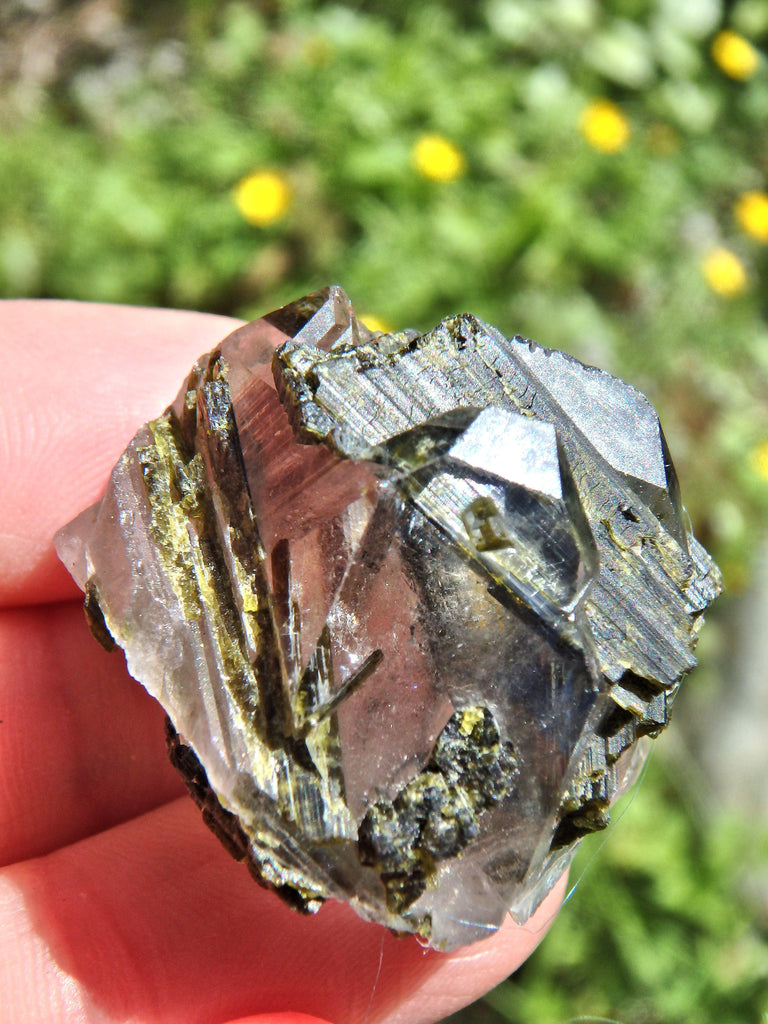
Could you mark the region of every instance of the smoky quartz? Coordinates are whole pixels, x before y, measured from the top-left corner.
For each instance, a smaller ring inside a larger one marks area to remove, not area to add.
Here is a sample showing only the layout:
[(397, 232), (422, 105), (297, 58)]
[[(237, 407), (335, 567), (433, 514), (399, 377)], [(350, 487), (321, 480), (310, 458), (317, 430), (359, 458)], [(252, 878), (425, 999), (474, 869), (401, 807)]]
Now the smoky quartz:
[(86, 612), (97, 639), (122, 648), (130, 671), (167, 710), (169, 751), (210, 827), (260, 882), (303, 911), (315, 911), (325, 899), (347, 900), (363, 916), (447, 950), (490, 935), (509, 913), (524, 922), (565, 869), (581, 836), (606, 825), (611, 804), (633, 777), (650, 738), (663, 728), (682, 677), (690, 669), (702, 612), (720, 589), (718, 570), (691, 533), (659, 420), (646, 398), (622, 380), (519, 337), (508, 339), (472, 315), (450, 316), (429, 333), (372, 334), (356, 317), (343, 291), (331, 286), (244, 326), (199, 360), (167, 412), (140, 429), (113, 471), (105, 496), (57, 535), (58, 552), (85, 593)]

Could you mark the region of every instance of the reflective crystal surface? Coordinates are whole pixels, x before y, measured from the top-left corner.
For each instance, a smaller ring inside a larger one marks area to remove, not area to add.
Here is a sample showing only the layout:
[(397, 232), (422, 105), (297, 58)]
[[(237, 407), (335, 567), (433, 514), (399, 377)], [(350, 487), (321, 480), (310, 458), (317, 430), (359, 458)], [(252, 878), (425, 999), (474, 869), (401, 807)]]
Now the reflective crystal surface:
[(364, 916), (447, 949), (488, 936), (509, 913), (524, 922), (566, 867), (579, 838), (607, 823), (610, 805), (636, 774), (646, 740), (664, 726), (681, 677), (691, 668), (701, 613), (720, 589), (718, 570), (690, 533), (659, 420), (645, 397), (619, 379), (518, 337), (509, 339), (469, 314), (447, 319), (427, 334), (373, 335), (357, 321), (343, 291), (330, 287), (241, 328), (198, 361), (176, 400), (162, 416), (141, 428), (115, 468), (104, 498), (56, 536), (60, 555), (86, 593), (86, 611), (97, 638), (123, 648), (130, 671), (168, 712), (168, 749), (210, 827), (261, 882), (301, 909), (315, 911), (326, 898), (346, 899)]

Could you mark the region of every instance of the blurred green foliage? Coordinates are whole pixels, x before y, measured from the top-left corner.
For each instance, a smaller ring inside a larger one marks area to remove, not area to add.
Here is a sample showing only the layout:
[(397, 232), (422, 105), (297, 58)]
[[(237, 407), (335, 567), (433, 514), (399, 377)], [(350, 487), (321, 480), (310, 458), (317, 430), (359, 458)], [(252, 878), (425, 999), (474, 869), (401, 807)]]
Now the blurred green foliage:
[[(428, 328), (447, 313), (470, 310), (510, 333), (520, 332), (627, 377), (648, 393), (660, 409), (697, 533), (719, 560), (732, 593), (748, 582), (751, 552), (768, 514), (768, 343), (765, 239), (733, 216), (740, 195), (768, 191), (768, 67), (757, 51), (750, 73), (735, 77), (712, 58), (711, 42), (726, 27), (758, 49), (768, 38), (766, 0), (457, 0), (326, 2), (319, 0), (169, 0), (155, 3), (48, 1), (45, 19), (21, 0), (8, 0), (0, 10), (0, 35), (5, 38), (0, 84), (0, 295), (57, 297), (196, 308), (250, 317), (329, 282), (341, 283), (362, 313), (399, 327)], [(768, 925), (742, 891), (743, 827), (692, 813), (688, 791), (658, 757), (634, 807), (601, 853), (601, 870), (588, 870), (546, 944), (521, 973), (463, 1019), (545, 1024), (589, 1014), (615, 1017), (624, 1024), (758, 1022), (768, 1016)], [(264, 170), (287, 185), (288, 207), (262, 227), (249, 223), (235, 199), (239, 181)], [(443, 137), (463, 158), (463, 169), (444, 182), (414, 165), (414, 144), (430, 133)], [(611, 100), (620, 129), (613, 151), (585, 130), (585, 113), (596, 100)], [(707, 262), (722, 249), (731, 256), (730, 285)]]
[[(449, 312), (471, 310), (510, 332), (523, 333), (620, 373), (646, 389), (660, 408), (699, 532), (723, 563), (727, 583), (740, 587), (747, 577), (749, 540), (768, 509), (768, 473), (756, 472), (750, 453), (768, 437), (768, 332), (764, 319), (765, 246), (737, 227), (732, 208), (742, 191), (763, 189), (768, 165), (768, 71), (762, 62), (748, 81), (735, 81), (713, 64), (709, 44), (726, 17), (720, 0), (614, 0), (486, 0), (476, 3), (326, 3), (310, 0), (126, 4), (121, 25), (77, 22), (78, 4), (62, 4), (56, 31), (67, 43), (51, 56), (48, 76), (23, 71), (4, 85), (0, 109), (0, 295), (39, 295), (198, 308), (250, 316), (328, 281), (341, 282), (361, 310), (397, 326), (428, 327)], [(231, 197), (238, 179), (263, 167), (283, 175), (294, 196), (285, 216), (265, 228), (247, 224)], [(604, 153), (589, 145), (578, 128), (585, 106), (599, 96), (617, 101), (632, 134), (620, 152)], [(448, 185), (415, 173), (412, 145), (426, 131), (444, 135), (466, 155), (467, 173)], [(725, 245), (747, 273), (747, 288), (731, 299), (712, 292), (701, 269), (708, 252)], [(768, 8), (759, 0), (743, 0), (732, 7), (729, 24), (758, 42), (768, 32)]]

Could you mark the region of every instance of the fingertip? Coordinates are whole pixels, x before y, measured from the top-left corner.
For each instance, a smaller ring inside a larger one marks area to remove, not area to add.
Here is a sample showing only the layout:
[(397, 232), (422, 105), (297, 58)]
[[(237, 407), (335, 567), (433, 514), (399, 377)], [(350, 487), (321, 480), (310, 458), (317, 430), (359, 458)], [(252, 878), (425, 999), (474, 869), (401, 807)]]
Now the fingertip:
[(332, 1024), (326, 1019), (295, 1012), (287, 1012), (283, 1013), (274, 1013), (262, 1014), (240, 1018), (236, 1020), (226, 1022), (226, 1024)]

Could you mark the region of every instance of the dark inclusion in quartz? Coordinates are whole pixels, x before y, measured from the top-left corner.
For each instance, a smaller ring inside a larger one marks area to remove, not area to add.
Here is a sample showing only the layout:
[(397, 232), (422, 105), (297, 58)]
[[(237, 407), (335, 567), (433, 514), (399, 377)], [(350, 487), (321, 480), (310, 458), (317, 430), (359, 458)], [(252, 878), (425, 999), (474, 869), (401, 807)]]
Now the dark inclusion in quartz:
[(611, 802), (630, 782), (650, 737), (664, 727), (681, 678), (691, 667), (701, 612), (720, 590), (718, 570), (690, 532), (659, 420), (645, 397), (621, 380), (518, 337), (510, 340), (471, 315), (450, 317), (428, 334), (373, 335), (357, 320), (343, 291), (330, 287), (243, 327), (198, 361), (173, 406), (139, 431), (113, 471), (105, 496), (58, 535), (58, 551), (86, 594), (86, 613), (99, 640), (123, 647), (130, 671), (167, 709), (170, 753), (211, 828), (260, 881), (299, 908), (315, 911), (326, 898), (348, 900), (362, 916), (448, 949), (490, 935), (509, 912), (520, 922), (528, 918), (565, 868), (580, 836), (605, 826)]

